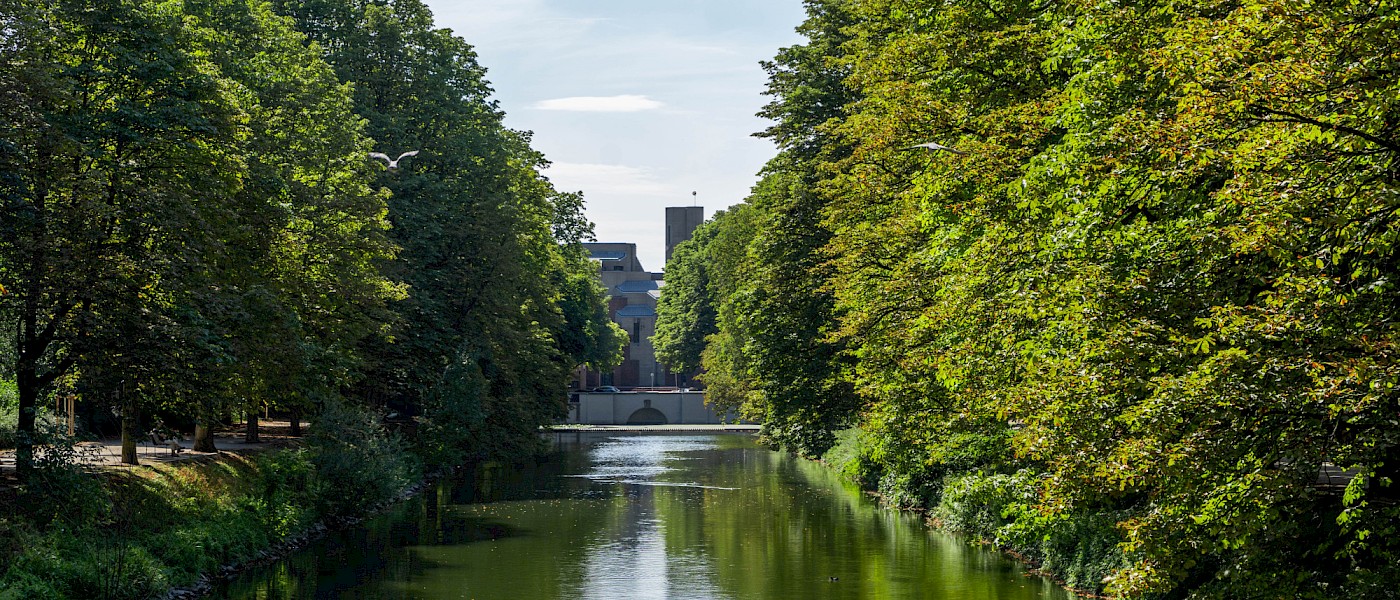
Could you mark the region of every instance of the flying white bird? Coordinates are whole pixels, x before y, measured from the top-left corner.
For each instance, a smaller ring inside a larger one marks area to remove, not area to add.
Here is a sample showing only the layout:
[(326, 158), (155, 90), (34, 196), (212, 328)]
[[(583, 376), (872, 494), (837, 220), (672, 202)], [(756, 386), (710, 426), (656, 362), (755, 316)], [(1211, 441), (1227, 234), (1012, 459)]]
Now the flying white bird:
[(396, 159), (392, 159), (384, 153), (374, 152), (369, 153), (369, 157), (380, 159), (386, 162), (389, 169), (397, 169), (399, 161), (407, 157), (411, 157), (416, 155), (420, 152), (416, 150), (402, 153)]
[(916, 144), (905, 148), (905, 149), (924, 148), (928, 148), (934, 150), (945, 150), (957, 154), (964, 154), (963, 152), (954, 148), (942, 145), (935, 142), (925, 142), (927, 143)]

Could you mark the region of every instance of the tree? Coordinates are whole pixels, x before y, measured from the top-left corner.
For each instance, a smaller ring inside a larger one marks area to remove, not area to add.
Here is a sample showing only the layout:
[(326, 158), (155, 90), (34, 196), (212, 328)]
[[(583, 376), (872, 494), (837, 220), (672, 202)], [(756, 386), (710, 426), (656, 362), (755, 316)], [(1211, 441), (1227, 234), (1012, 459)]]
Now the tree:
[(710, 289), (707, 262), (711, 233), (718, 225), (721, 215), (717, 213), (710, 221), (697, 227), (689, 239), (677, 245), (667, 266), (665, 291), (658, 299), (655, 333), (652, 339), (657, 358), (671, 371), (681, 373), (691, 372), (699, 368), (706, 337), (718, 332), (716, 306), (717, 302)]
[[(235, 84), (248, 112), (246, 139), (239, 150), (249, 174), (225, 217), (226, 228), (220, 231), (221, 251), (207, 262), (209, 267), (190, 298), (190, 314), (199, 314), (198, 323), (221, 341), (199, 368), (220, 373), (213, 386), (202, 388), (201, 422), (207, 425), (223, 405), (240, 402), (256, 405), (275, 405), (298, 413), (339, 394), (361, 365), (357, 345), (380, 331), (391, 316), (385, 303), (403, 297), (403, 291), (379, 271), (395, 250), (388, 236), (386, 197), (368, 185), (377, 168), (364, 160), (369, 148), (362, 120), (354, 115), (349, 87), (293, 27), (291, 20), (274, 14), (269, 3), (209, 0), (186, 3), (186, 10), (210, 28), (205, 43), (223, 73)], [(271, 55), (280, 57), (276, 62), (247, 59)]]
[(807, 455), (819, 455), (834, 441), (832, 431), (847, 426), (859, 404), (848, 382), (841, 378), (843, 344), (830, 336), (838, 315), (832, 296), (824, 291), (832, 274), (821, 251), (831, 236), (821, 214), (829, 199), (818, 191), (820, 161), (833, 160), (849, 151), (846, 145), (832, 135), (859, 96), (845, 82), (850, 67), (838, 60), (853, 14), (846, 3), (813, 1), (806, 3), (809, 17), (799, 28), (809, 43), (781, 50), (774, 62), (764, 64), (770, 75), (767, 94), (775, 99), (759, 114), (779, 121), (761, 135), (776, 141), (781, 153), (765, 167), (764, 179), (750, 199), (761, 215), (757, 234), (749, 246), (750, 280), (739, 300), (743, 305), (741, 322), (749, 336), (742, 350), (749, 369), (748, 414), (765, 422), (765, 437)]
[(435, 444), (440, 450), (463, 445), (468, 456), (479, 451), (509, 451), (513, 444), (533, 443), (535, 429), (563, 415), (565, 398), (562, 392), (569, 371), (581, 362), (607, 363), (616, 360), (619, 332), (600, 318), (601, 293), (581, 278), (585, 265), (577, 243), (590, 234), (578, 194), (559, 194), (538, 172), (546, 165), (543, 156), (529, 147), (529, 134), (507, 130), (470, 45), (446, 31), (433, 29), (430, 13), (420, 2), (408, 1), (387, 5), (328, 0), (318, 2), (277, 4), (317, 43), (342, 80), (354, 83), (355, 110), (366, 118), (377, 149), (391, 153), (414, 149), (421, 152), (395, 171), (383, 171), (380, 181), (390, 192), (391, 237), (403, 250), (386, 268), (391, 277), (406, 284), (409, 296), (394, 307), (397, 314), (390, 335), (363, 345), (368, 361), (357, 394), (371, 404), (427, 415), (437, 423), (456, 423), (432, 429), (453, 440)]
[[(859, 0), (809, 3), (808, 44), (781, 51), (771, 70), (770, 134), (782, 149), (748, 203), (761, 216), (742, 267), (725, 271), (706, 265), (705, 278), (739, 277), (744, 283), (716, 301), (716, 328), (702, 352), (712, 396), (744, 404), (776, 441), (805, 452), (821, 451), (825, 431), (854, 422), (862, 427), (860, 467), (898, 495), (937, 504), (947, 486), (1018, 494), (984, 534), (1027, 544), (1021, 554), (1094, 567), (1061, 575), (1127, 597), (1386, 597), (1395, 582), (1396, 401), (1391, 326), (1396, 148), (1393, 8), (1371, 2), (1100, 4)], [(1318, 485), (1319, 473), (1358, 472), (1345, 490)], [(1095, 529), (1064, 548), (1051, 548), (1077, 522)], [(684, 278), (677, 303), (691, 307), (695, 278)], [(915, 145), (930, 140), (958, 150), (933, 152)]]
[[(160, 318), (161, 293), (153, 288), (165, 277), (187, 266), (184, 261), (211, 243), (202, 233), (199, 197), (213, 198), (215, 206), (232, 183), (222, 176), (230, 158), (226, 146), (233, 139), (236, 108), (198, 57), (180, 51), (184, 24), (169, 8), (142, 3), (79, 7), (71, 2), (36, 2), (26, 6), (17, 31), (10, 94), (28, 108), (6, 131), (5, 146), (15, 150), (6, 160), (4, 228), (0, 233), (0, 285), (14, 292), (1, 298), (18, 326), (19, 445), (17, 457), (22, 474), (30, 467), (37, 401), (57, 378), (68, 372), (94, 340), (117, 341), (102, 332), (123, 330), (145, 336)], [(149, 356), (106, 345), (107, 354), (144, 362)], [(126, 349), (138, 349), (140, 337), (121, 338)]]

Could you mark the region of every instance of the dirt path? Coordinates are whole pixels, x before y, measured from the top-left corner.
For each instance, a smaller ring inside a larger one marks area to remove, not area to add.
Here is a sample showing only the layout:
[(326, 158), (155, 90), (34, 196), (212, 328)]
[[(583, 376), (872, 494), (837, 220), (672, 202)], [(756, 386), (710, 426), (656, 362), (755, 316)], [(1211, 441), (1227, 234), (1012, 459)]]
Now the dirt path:
[[(254, 443), (244, 442), (243, 426), (215, 431), (215, 446), (220, 451), (240, 454), (297, 444), (301, 439), (290, 436), (290, 423), (286, 421), (262, 420), (259, 425), (260, 442)], [(192, 439), (178, 440), (181, 449), (174, 453), (169, 445), (156, 446), (147, 439), (137, 445), (138, 462), (142, 464), (153, 463), (168, 463), (217, 457), (219, 453), (196, 452), (191, 449), (193, 443)], [(79, 443), (79, 463), (95, 467), (119, 469), (133, 467), (121, 463), (121, 438), (109, 438)], [(0, 474), (7, 476), (13, 473), (15, 466), (15, 450), (2, 450), (0, 454)]]

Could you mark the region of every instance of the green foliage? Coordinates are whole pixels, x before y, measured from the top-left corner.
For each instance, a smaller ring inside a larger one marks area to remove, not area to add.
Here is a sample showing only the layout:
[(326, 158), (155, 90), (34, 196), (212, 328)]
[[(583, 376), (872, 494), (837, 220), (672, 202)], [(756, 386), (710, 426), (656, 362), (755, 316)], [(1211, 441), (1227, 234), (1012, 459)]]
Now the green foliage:
[[(557, 417), (568, 372), (579, 364), (608, 365), (620, 359), (622, 333), (610, 324), (579, 243), (591, 237), (580, 194), (557, 192), (539, 173), (548, 163), (529, 146), (530, 134), (507, 130), (469, 45), (432, 25), (431, 16), (420, 3), (320, 2), (281, 6), (259, 0), (135, 1), (91, 7), (66, 0), (28, 0), (4, 10), (0, 196), (0, 324), (16, 333), (0, 343), (1, 373), (18, 384), (15, 430), (33, 433), (35, 408), (62, 377), (80, 391), (87, 412), (107, 412), (96, 404), (120, 404), (124, 415), (154, 408), (209, 423), (222, 412), (271, 406), (305, 414), (351, 390), (353, 401), (420, 414), (448, 364), (468, 356), (484, 362), (495, 423), (548, 423)], [(388, 172), (366, 154), (390, 147), (423, 151), (401, 170)], [(23, 474), (31, 467), (32, 449), (22, 443), (18, 455)]]
[(14, 381), (0, 378), (0, 449), (14, 448), (14, 435), (18, 419), (18, 390)]
[(868, 449), (865, 445), (865, 437), (857, 427), (835, 432), (835, 442), (821, 457), (821, 462), (834, 469), (846, 480), (859, 486), (869, 488), (873, 486), (878, 476), (878, 464), (870, 460)]
[[(781, 149), (745, 206), (756, 214), (739, 265), (705, 263), (704, 278), (740, 284), (703, 293), (688, 279), (670, 310), (680, 332), (708, 331), (706, 301), (716, 317), (700, 354), (712, 398), (764, 423), (765, 438), (809, 455), (829, 447), (835, 431), (859, 425), (858, 450), (841, 449), (832, 459), (895, 504), (946, 506), (947, 522), (1014, 548), (1075, 584), (1127, 597), (1385, 597), (1400, 584), (1394, 559), (1400, 549), (1383, 516), (1393, 514), (1400, 475), (1399, 380), (1393, 312), (1400, 226), (1397, 221), (1395, 36), (1400, 14), (1390, 3), (1260, 1), (1158, 5), (898, 0), (811, 0), (804, 44), (781, 50), (770, 65), (769, 136)], [(1345, 491), (1316, 485), (1320, 470), (1359, 472)], [(915, 147), (931, 140), (957, 151)]]
[[(5, 90), (26, 108), (4, 130), (5, 143), (23, 151), (6, 155), (0, 247), (0, 321), (18, 325), (13, 369), (20, 389), (19, 431), (33, 431), (32, 408), (60, 377), (73, 375), (87, 402), (121, 401), (129, 409), (161, 407), (205, 419), (230, 403), (304, 405), (312, 398), (339, 392), (357, 363), (353, 346), (388, 320), (383, 304), (402, 293), (380, 273), (380, 263), (394, 253), (385, 235), (384, 196), (371, 190), (361, 120), (353, 115), (348, 89), (311, 46), (265, 3), (216, 0), (182, 3), (127, 2), (92, 8), (60, 0), (35, 0), (16, 19), (16, 45), (6, 57), (16, 69)], [(29, 448), (20, 447), (20, 467), (27, 468)]]
[[(305, 531), (335, 508), (348, 510), (364, 504), (346, 498), (363, 490), (379, 494), (377, 479), (406, 484), (401, 465), (412, 459), (402, 451), (391, 458), (359, 463), (358, 474), (318, 470), (318, 462), (334, 465), (344, 464), (327, 460), (327, 447), (265, 452), (245, 460), (227, 454), (222, 461), (129, 472), (102, 479), (82, 476), (64, 481), (50, 476), (32, 485), (45, 487), (26, 497), (27, 512), (16, 521), (0, 522), (0, 542), (5, 558), (0, 574), (0, 598), (144, 598), (161, 594), (171, 586), (186, 585), (224, 565), (250, 559), (276, 541)], [(67, 471), (84, 476), (71, 464), (56, 457), (40, 473)], [(354, 436), (372, 428), (351, 415), (342, 429)], [(358, 485), (356, 493), (347, 495), (339, 483)], [(382, 454), (387, 444), (382, 440), (370, 440)], [(50, 489), (65, 484), (74, 488), (60, 494)], [(91, 500), (75, 501), (81, 495)]]
[(425, 423), (417, 435), (418, 453), (429, 466), (453, 466), (487, 458), (491, 455), (485, 446), (489, 440), (489, 433), (486, 429), (487, 414), (484, 404), (489, 390), (484, 376), (475, 364), (459, 363), (451, 366), (425, 400)]
[(315, 466), (315, 484), (318, 488), (333, 492), (321, 495), (319, 499), (323, 504), (320, 508), (324, 514), (341, 514), (353, 512), (390, 500), (417, 478), (417, 467), (397, 437), (384, 430), (373, 413), (345, 404), (331, 404), (321, 412), (307, 440), (310, 463)]
[(112, 509), (100, 483), (78, 463), (83, 451), (75, 439), (67, 435), (65, 428), (52, 420), (41, 419), (35, 434), (17, 433), (31, 437), (28, 441), (39, 450), (34, 455), (33, 473), (19, 491), (19, 498), (25, 520), (43, 526), (57, 523), (61, 526), (79, 527), (102, 519)]
[(69, 598), (109, 598), (118, 599), (150, 597), (168, 588), (170, 583), (158, 562), (144, 546), (128, 547), (115, 541), (98, 537), (50, 536), (25, 540), (34, 547), (11, 564), (4, 580), (6, 584), (0, 598), (28, 598), (61, 600)]
[(663, 358), (675, 366), (703, 365), (708, 402), (763, 423), (762, 439), (810, 457), (820, 456), (836, 441), (833, 432), (853, 425), (860, 402), (842, 372), (847, 366), (844, 341), (831, 336), (840, 315), (833, 296), (826, 290), (833, 274), (823, 251), (832, 233), (821, 217), (829, 199), (817, 193), (821, 160), (841, 156), (847, 149), (831, 136), (859, 94), (844, 83), (850, 69), (829, 59), (849, 38), (846, 32), (853, 16), (842, 3), (808, 2), (809, 20), (798, 30), (810, 37), (810, 43), (783, 49), (775, 60), (764, 65), (770, 74), (768, 94), (775, 98), (761, 113), (779, 122), (761, 135), (774, 139), (783, 152), (765, 167), (763, 178), (743, 205), (715, 217), (693, 240), (676, 265), (678, 284), (671, 299), (664, 293), (658, 307), (658, 341)]
[[(277, 3), (322, 49), (341, 80), (354, 83), (354, 110), (365, 118), (376, 148), (393, 154), (411, 149), (421, 152), (396, 171), (380, 171), (378, 183), (392, 193), (387, 206), (392, 238), (401, 251), (384, 269), (409, 289), (386, 335), (361, 345), (367, 364), (354, 395), (443, 422), (427, 426), (436, 438), (426, 444), (437, 457), (477, 455), (484, 448), (520, 448), (533, 445), (536, 428), (564, 415), (564, 387), (570, 371), (581, 363), (605, 368), (620, 360), (624, 336), (606, 317), (604, 295), (578, 243), (591, 238), (591, 225), (583, 218), (581, 194), (559, 192), (539, 173), (548, 162), (529, 146), (530, 133), (507, 130), (472, 48), (463, 40), (434, 27), (426, 7), (417, 0), (383, 4), (328, 0)], [(449, 438), (469, 445), (452, 451), (444, 446)], [(467, 426), (469, 434), (448, 434), (455, 425)], [(449, 397), (466, 384), (465, 397)]]
[(676, 245), (666, 266), (666, 291), (658, 299), (655, 333), (652, 339), (657, 358), (673, 372), (687, 373), (700, 368), (706, 337), (718, 332), (716, 307), (711, 298), (708, 272), (709, 250), (711, 232), (719, 227), (719, 216), (713, 216), (710, 221), (696, 228), (690, 239)]
[(984, 474), (950, 475), (943, 483), (943, 493), (932, 514), (948, 528), (986, 540), (1001, 548), (1012, 551), (1047, 572), (1055, 574), (1073, 588), (1100, 593), (1112, 575), (1130, 563), (1120, 547), (1123, 540), (1116, 521), (1124, 514), (1109, 512), (1083, 512), (1068, 514), (1048, 514), (1038, 509), (1038, 476), (1025, 470), (1012, 474)]
[(564, 321), (558, 336), (559, 349), (574, 363), (598, 370), (609, 369), (621, 363), (627, 340), (627, 333), (608, 317), (606, 301), (608, 294), (597, 277), (596, 264), (580, 256), (573, 259), (557, 277), (560, 281), (558, 302)]
[[(11, 292), (0, 296), (0, 321), (17, 325), (15, 367), (20, 399), (19, 432), (34, 433), (33, 415), (39, 397), (82, 358), (128, 371), (133, 377), (154, 371), (158, 352), (171, 338), (170, 312), (179, 289), (166, 285), (177, 271), (198, 270), (199, 258), (212, 250), (212, 224), (237, 182), (238, 101), (225, 91), (217, 71), (191, 43), (198, 33), (171, 6), (145, 2), (103, 4), (95, 8), (60, 1), (37, 0), (23, 5), (16, 20), (17, 41), (4, 57), (15, 69), (5, 92), (24, 106), (6, 125), (3, 145), (17, 149), (6, 155), (0, 193), (0, 285)], [(32, 451), (21, 438), (18, 457), (22, 475), (29, 470)]]
[(1010, 531), (1008, 527), (1037, 500), (1037, 481), (1033, 472), (1023, 471), (1013, 474), (980, 475), (974, 474), (951, 476), (944, 484), (944, 490), (934, 515), (952, 530), (984, 536), (998, 546), (1009, 547), (1022, 538), (1019, 531)]

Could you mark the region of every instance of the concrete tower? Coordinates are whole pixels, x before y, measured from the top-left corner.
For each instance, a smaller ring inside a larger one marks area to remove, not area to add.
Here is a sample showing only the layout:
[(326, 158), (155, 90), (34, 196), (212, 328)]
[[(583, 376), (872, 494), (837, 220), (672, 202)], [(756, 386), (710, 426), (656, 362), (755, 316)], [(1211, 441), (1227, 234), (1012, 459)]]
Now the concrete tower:
[(665, 259), (668, 263), (677, 245), (691, 238), (693, 232), (704, 220), (704, 208), (697, 206), (690, 207), (667, 207), (665, 212), (666, 230), (666, 244)]

